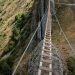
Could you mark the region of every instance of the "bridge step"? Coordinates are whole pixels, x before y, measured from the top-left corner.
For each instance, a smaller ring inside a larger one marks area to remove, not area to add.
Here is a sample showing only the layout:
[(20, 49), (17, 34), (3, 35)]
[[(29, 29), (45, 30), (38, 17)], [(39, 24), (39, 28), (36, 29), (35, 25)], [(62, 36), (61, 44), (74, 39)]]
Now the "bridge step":
[(47, 67), (42, 67), (43, 66), (39, 67), (40, 70), (49, 71), (47, 72), (52, 72), (52, 69), (51, 69)]
[(44, 53), (49, 55), (50, 53), (51, 52), (45, 51), (44, 52)]
[(46, 33), (46, 35), (50, 35), (50, 33)]
[(51, 55), (50, 54), (52, 51), (47, 50), (43, 50), (45, 54)]
[(50, 50), (50, 47), (44, 46), (44, 49)]
[(50, 31), (48, 34), (48, 32), (44, 35), (50, 35)]
[(50, 53), (50, 50), (44, 49), (42, 50)]
[(51, 43), (45, 42), (45, 45), (49, 46), (50, 44)]
[(46, 38), (43, 40), (50, 42), (51, 40)]
[(50, 57), (50, 55), (45, 53), (41, 56)]
[(44, 35), (47, 37), (51, 37), (51, 35), (46, 35), (48, 34)]
[(47, 30), (46, 33), (46, 34), (50, 35), (51, 33), (51, 32)]
[(48, 64), (52, 64), (52, 60), (45, 59), (47, 60), (42, 59), (41, 62), (48, 63)]
[(45, 41), (45, 43), (50, 44), (50, 42), (49, 41)]
[(44, 47), (50, 47), (50, 45), (44, 45)]
[(50, 35), (52, 33), (48, 30), (47, 29), (46, 34)]
[(47, 37), (45, 36), (46, 39), (50, 39), (50, 37)]

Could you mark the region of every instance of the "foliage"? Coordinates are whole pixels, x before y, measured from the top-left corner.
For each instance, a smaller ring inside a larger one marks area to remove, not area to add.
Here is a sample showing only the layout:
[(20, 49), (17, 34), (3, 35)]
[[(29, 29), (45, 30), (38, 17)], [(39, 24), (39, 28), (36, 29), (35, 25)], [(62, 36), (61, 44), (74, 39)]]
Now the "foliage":
[[(17, 15), (15, 18), (15, 22), (16, 20), (15, 26), (13, 30), (13, 34), (12, 39), (15, 43), (17, 43), (19, 38), (21, 37), (19, 36), (23, 34), (20, 34), (23, 32), (21, 31), (22, 29), (28, 21), (31, 16), (31, 13), (29, 13), (25, 14)], [(24, 29), (26, 29), (24, 33), (26, 33), (26, 36), (29, 31), (28, 27), (26, 28)]]
[(56, 14), (59, 19), (60, 20), (62, 16), (64, 16), (65, 11), (64, 13), (64, 11), (68, 8), (65, 6), (56, 5), (55, 11), (56, 9)]
[(0, 25), (1, 27), (4, 23), (1, 17), (0, 19)]
[(7, 0), (0, 0), (0, 6), (3, 6), (5, 1)]
[(3, 61), (1, 62), (0, 63), (0, 73), (2, 73), (4, 75), (11, 75), (11, 70), (9, 65), (4, 61)]
[[(26, 26), (24, 25), (26, 25), (26, 22), (27, 24), (31, 16), (31, 13), (26, 13), (28, 14), (19, 14), (16, 16), (15, 17), (15, 23), (12, 33), (13, 33), (9, 42), (5, 49), (5, 50), (2, 56), (9, 52), (10, 51), (14, 49), (12, 48), (15, 48), (19, 40), (22, 40), (23, 38), (24, 37), (24, 39), (27, 39), (30, 33), (31, 33), (30, 30), (30, 26)], [(23, 27), (25, 26), (25, 28)], [(24, 35), (24, 36), (23, 36), (23, 35)]]
[(4, 40), (5, 36), (4, 34), (0, 33), (0, 40)]
[(23, 27), (28, 21), (31, 16), (31, 13), (26, 13), (28, 14), (20, 14), (22, 15), (18, 14), (16, 17), (15, 15), (15, 19), (16, 23), (15, 22), (16, 27), (22, 29)]
[(71, 57), (69, 58), (68, 59), (67, 63), (68, 67), (69, 73), (68, 75), (75, 75), (75, 58)]

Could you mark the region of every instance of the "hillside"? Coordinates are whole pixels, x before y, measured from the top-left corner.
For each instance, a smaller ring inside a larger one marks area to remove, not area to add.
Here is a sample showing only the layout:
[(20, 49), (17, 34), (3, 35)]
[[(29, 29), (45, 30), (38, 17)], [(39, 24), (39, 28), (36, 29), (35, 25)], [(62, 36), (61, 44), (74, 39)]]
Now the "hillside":
[[(75, 49), (75, 38), (74, 40), (75, 36), (75, 14), (74, 16), (75, 12), (75, 8), (74, 10), (75, 6), (60, 5), (57, 5), (56, 3), (56, 14), (57, 16), (61, 26), (70, 44), (70, 45), (68, 43), (60, 29), (57, 22), (55, 21), (53, 24), (53, 43), (56, 45), (60, 52), (65, 65), (66, 67), (67, 65), (67, 61), (70, 57), (74, 57)], [(72, 0), (65, 0), (67, 1), (63, 0), (58, 1), (61, 3), (61, 2), (66, 3), (75, 3), (74, 0), (70, 1)], [(72, 67), (73, 63), (72, 66), (71, 64), (70, 62), (71, 67), (70, 68)], [(71, 45), (71, 47), (69, 46)], [(70, 61), (72, 62), (72, 60)], [(75, 63), (74, 61), (73, 64), (74, 63)], [(72, 75), (74, 75), (73, 73)]]
[[(29, 0), (23, 1), (25, 0), (19, 0), (21, 1), (17, 0), (12, 0), (14, 1), (10, 0), (5, 1), (7, 0), (0, 0), (0, 9), (1, 7), (0, 12), (0, 24), (1, 22), (0, 27), (0, 51), (3, 50), (4, 50), (4, 49), (9, 42), (11, 38), (12, 35), (13, 37), (13, 32), (12, 32), (15, 25), (16, 19), (18, 19), (19, 20), (21, 15), (24, 15), (22, 14), (27, 15), (31, 8), (33, 4), (33, 1)], [(18, 31), (18, 35), (19, 33), (21, 31)], [(13, 40), (11, 44), (15, 43), (13, 42)]]
[[(38, 24), (38, 23), (43, 15), (46, 9), (47, 5), (47, 1), (45, 0), (45, 3), (43, 3), (43, 0), (0, 0), (0, 75), (11, 75), (17, 64), (20, 58), (20, 57), (24, 51), (26, 47)], [(55, 4), (55, 8), (56, 14), (63, 30), (71, 44), (73, 48), (74, 53), (75, 51), (75, 33), (75, 6), (73, 6), (59, 5)], [(54, 15), (53, 17), (52, 26), (52, 41), (54, 45), (58, 48), (61, 55), (61, 57), (63, 61), (65, 69), (69, 69), (68, 68), (67, 62), (68, 58), (73, 57), (73, 53), (72, 51), (59, 28), (55, 18), (54, 19)], [(39, 39), (38, 32), (40, 36), (40, 32), (39, 29), (35, 36), (33, 40), (31, 45), (29, 46), (28, 50), (21, 63), (17, 71), (16, 75), (29, 75), (28, 70), (28, 62), (30, 61), (31, 57), (35, 51), (34, 49), (35, 49), (40, 42), (41, 40)], [(74, 3), (75, 1), (69, 0), (55, 0), (55, 3), (57, 3), (57, 1), (67, 3)], [(43, 25), (46, 23), (42, 23)], [(43, 19), (46, 20), (46, 19), (47, 18)], [(44, 32), (41, 33), (44, 34)], [(44, 4), (44, 8), (43, 6)], [(43, 35), (42, 36), (43, 38)], [(74, 66), (74, 63), (73, 64)]]
[[(32, 37), (29, 35), (33, 33), (32, 31), (34, 31), (30, 28), (32, 28), (31, 17), (32, 19), (31, 15), (32, 17), (32, 12), (34, 4), (35, 3), (34, 0), (0, 0), (0, 75), (8, 75), (8, 74), (10, 75), (11, 73), (12, 68), (10, 68), (14, 65), (11, 65), (15, 62), (12, 60), (14, 60), (21, 55), (24, 50), (26, 45), (27, 45), (29, 39), (30, 39), (29, 36)], [(3, 68), (7, 68), (7, 70), (5, 69)], [(29, 38), (28, 39), (27, 41), (27, 38)]]
[[(75, 38), (74, 40), (75, 37), (75, 32), (74, 34), (75, 30), (75, 25), (74, 27), (75, 21), (74, 10), (71, 8), (75, 7), (75, 6), (71, 6), (61, 5), (55, 5), (57, 6), (56, 10), (56, 14), (60, 23), (63, 30), (66, 35), (66, 36), (73, 47), (74, 50), (75, 46), (74, 48), (75, 42), (74, 44)], [(54, 37), (53, 40), (55, 42), (59, 45), (61, 51), (67, 51), (62, 53), (65, 53), (67, 56), (72, 56), (72, 52), (69, 46), (68, 45), (67, 40), (66, 42), (65, 38), (62, 33), (60, 29), (59, 28), (58, 23), (55, 22), (53, 26), (53, 33), (54, 31), (53, 36)], [(59, 2), (72, 3), (70, 1), (66, 1), (66, 2), (63, 0), (64, 1), (59, 0), (61, 1)], [(54, 30), (54, 28), (55, 28), (55, 29)], [(62, 49), (64, 50), (61, 50)], [(64, 54), (62, 54), (62, 55), (63, 55)]]

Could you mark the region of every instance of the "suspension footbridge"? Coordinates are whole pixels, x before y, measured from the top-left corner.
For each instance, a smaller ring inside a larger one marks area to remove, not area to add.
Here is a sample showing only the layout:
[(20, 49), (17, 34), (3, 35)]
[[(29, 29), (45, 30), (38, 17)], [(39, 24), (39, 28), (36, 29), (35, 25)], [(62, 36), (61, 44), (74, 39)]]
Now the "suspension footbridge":
[[(50, 0), (49, 0), (48, 9), (46, 13), (45, 12), (41, 20), (38, 25), (38, 26), (35, 31), (28, 45), (22, 55), (20, 59), (13, 72), (12, 75), (16, 75), (16, 72), (25, 54), (27, 50), (33, 39), (35, 35), (38, 30), (38, 29), (40, 26), (40, 25), (46, 15), (47, 18), (45, 28), (46, 26), (45, 30), (43, 42), (42, 49), (40, 49), (40, 53), (41, 51), (40, 55), (37, 68), (36, 71), (37, 72), (32, 72), (31, 75), (63, 75), (63, 70), (64, 72), (63, 67), (64, 69), (63, 64), (61, 58), (60, 59), (61, 55), (59, 53), (57, 48), (53, 45), (52, 40), (52, 20), (51, 9), (50, 5), (51, 7), (50, 2)], [(56, 15), (54, 15), (58, 24), (61, 31), (65, 38), (73, 53), (74, 53), (74, 50), (71, 45), (64, 32), (62, 29), (62, 27), (61, 27), (58, 19)], [(34, 70), (33, 68), (32, 71)]]

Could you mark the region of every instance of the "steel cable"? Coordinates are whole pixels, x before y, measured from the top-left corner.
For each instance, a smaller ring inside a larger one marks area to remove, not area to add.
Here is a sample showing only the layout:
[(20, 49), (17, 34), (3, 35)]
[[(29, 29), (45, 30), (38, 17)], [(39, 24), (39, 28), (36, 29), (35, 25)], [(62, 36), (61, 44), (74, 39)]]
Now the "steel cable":
[(64, 37), (72, 51), (73, 55), (75, 55), (74, 52), (74, 50), (72, 46), (65, 33), (62, 28), (60, 23), (56, 15), (56, 12), (54, 15), (57, 22), (60, 29), (63, 34)]
[(38, 25), (38, 26), (35, 31), (33, 35), (30, 40), (30, 41), (27, 46), (20, 59), (17, 65), (12, 74), (13, 75), (15, 75), (16, 72), (24, 56), (27, 50), (33, 39), (41, 23), (43, 19), (46, 14), (47, 13), (45, 13), (42, 18)]

